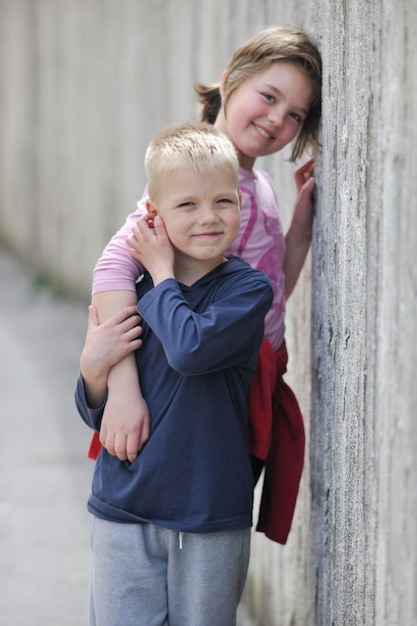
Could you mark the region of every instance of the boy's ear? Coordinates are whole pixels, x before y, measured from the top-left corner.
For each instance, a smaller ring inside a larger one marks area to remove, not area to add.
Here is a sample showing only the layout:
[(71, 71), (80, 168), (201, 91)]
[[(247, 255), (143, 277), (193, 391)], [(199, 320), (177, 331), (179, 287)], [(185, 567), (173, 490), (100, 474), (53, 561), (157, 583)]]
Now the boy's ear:
[(155, 205), (152, 200), (148, 199), (145, 203), (147, 212), (149, 213), (153, 213), (157, 214), (158, 211), (157, 210)]

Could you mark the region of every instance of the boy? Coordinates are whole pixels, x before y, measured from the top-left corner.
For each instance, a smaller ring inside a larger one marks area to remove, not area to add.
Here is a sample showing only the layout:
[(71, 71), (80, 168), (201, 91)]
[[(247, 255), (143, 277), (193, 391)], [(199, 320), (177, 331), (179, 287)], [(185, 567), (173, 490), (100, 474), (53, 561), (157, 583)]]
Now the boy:
[[(266, 276), (236, 257), (223, 256), (239, 231), (240, 207), (237, 155), (228, 138), (206, 124), (183, 124), (165, 129), (151, 143), (144, 158), (149, 190), (148, 213), (136, 224), (129, 242), (146, 270), (137, 285), (138, 307), (142, 329), (140, 341), (132, 323), (118, 314), (119, 335), (132, 350), (142, 342), (136, 358), (142, 393), (148, 404), (151, 420), (149, 439), (133, 463), (116, 458), (114, 450), (103, 449), (97, 461), (88, 508), (95, 517), (92, 539), (91, 624), (102, 626), (214, 626), (233, 626), (247, 571), (252, 517), (253, 479), (247, 443), (247, 395), (263, 335), (264, 317), (272, 303), (272, 288)], [(108, 350), (107, 340), (115, 340), (114, 324), (98, 326), (92, 313), (76, 391), (76, 403), (83, 420), (99, 432), (106, 398), (107, 373), (119, 355)]]

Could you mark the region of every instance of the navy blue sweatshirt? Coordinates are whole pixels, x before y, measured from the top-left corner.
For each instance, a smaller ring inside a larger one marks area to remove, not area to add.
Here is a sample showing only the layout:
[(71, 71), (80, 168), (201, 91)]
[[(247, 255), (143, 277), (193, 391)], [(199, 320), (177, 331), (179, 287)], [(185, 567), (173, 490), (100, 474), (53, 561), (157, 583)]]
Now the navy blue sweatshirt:
[[(136, 354), (141, 389), (151, 414), (151, 432), (149, 440), (133, 463), (120, 461), (103, 449), (96, 463), (88, 510), (96, 516), (110, 521), (135, 523), (146, 522), (181, 532), (214, 532), (238, 530), (252, 525), (253, 479), (248, 453), (247, 432), (248, 417), (247, 396), (264, 330), (264, 317), (272, 302), (272, 287), (264, 273), (254, 269), (236, 256), (228, 260), (188, 287), (169, 278), (155, 287), (147, 272), (137, 286), (139, 314), (142, 318), (143, 344)], [(86, 403), (83, 381), (80, 375), (76, 390), (76, 405), (83, 419), (94, 430), (99, 430), (104, 407), (90, 409)]]

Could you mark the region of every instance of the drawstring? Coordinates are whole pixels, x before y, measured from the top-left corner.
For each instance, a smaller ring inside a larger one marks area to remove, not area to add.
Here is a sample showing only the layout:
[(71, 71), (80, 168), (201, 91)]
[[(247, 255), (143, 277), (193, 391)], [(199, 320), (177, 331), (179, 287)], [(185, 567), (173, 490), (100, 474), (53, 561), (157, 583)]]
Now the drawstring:
[(183, 548), (183, 533), (181, 532), (179, 532), (179, 549), (182, 550)]

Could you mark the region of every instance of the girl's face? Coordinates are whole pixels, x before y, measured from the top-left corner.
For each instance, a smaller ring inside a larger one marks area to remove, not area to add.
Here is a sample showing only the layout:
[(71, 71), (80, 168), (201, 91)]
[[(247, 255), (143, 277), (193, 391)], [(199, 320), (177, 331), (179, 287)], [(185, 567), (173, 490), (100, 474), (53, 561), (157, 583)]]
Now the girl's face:
[(229, 137), (237, 150), (240, 164), (243, 168), (251, 170), (257, 157), (270, 155), (280, 150), (296, 137), (308, 113), (313, 93), (313, 87), (307, 74), (296, 64), (285, 60), (275, 62), (267, 69), (244, 81), (231, 95), (227, 103), (226, 110), (221, 111), (215, 125)]

